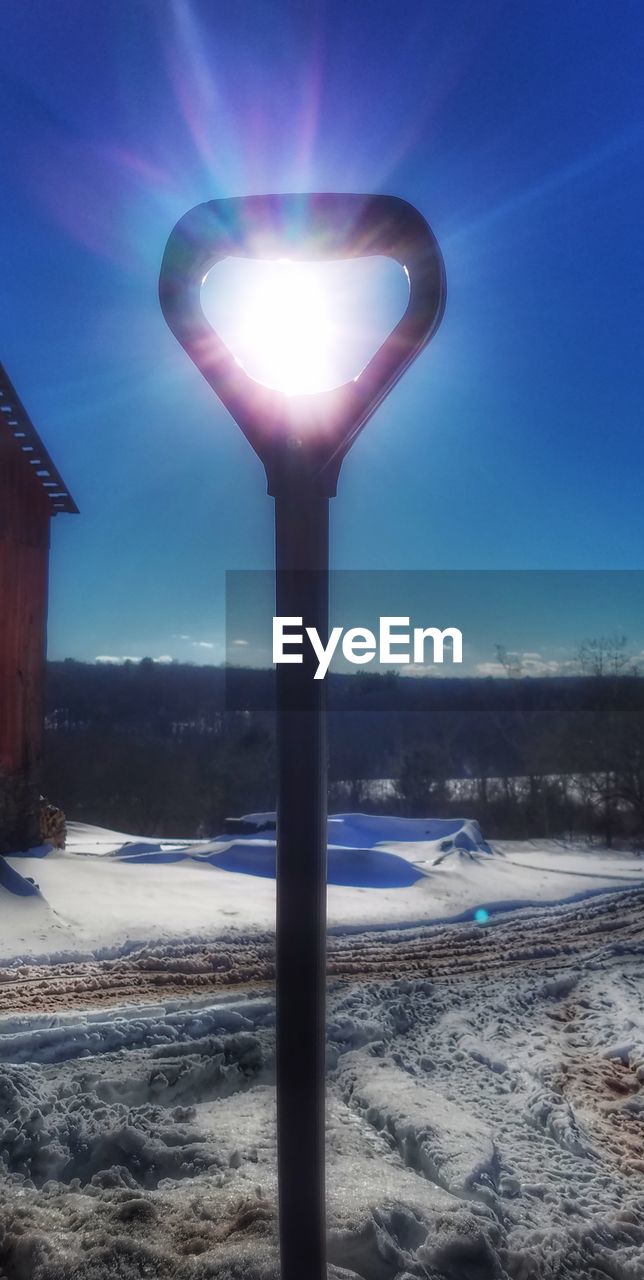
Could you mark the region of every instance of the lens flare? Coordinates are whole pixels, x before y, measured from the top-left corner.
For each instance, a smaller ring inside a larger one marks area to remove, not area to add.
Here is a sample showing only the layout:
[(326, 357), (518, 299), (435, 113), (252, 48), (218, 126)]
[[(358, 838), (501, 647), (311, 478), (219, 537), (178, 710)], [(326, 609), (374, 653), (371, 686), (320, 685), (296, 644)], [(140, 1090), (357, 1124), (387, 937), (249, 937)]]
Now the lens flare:
[(211, 270), (202, 286), (202, 306), (206, 316), (246, 373), (254, 380), (291, 396), (328, 390), (356, 377), (403, 314), (408, 299), (408, 282), (399, 267), (388, 259), (377, 258), (323, 263), (292, 260), (227, 259)]

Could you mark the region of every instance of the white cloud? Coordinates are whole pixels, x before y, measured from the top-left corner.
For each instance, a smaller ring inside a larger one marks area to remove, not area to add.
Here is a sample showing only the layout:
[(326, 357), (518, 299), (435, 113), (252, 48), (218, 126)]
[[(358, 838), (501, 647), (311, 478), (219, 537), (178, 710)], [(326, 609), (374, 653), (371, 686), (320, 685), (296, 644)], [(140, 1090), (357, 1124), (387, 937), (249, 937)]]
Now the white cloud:
[(141, 661), (140, 657), (129, 655), (98, 655), (94, 658), (96, 663), (115, 664), (121, 664), (127, 661), (137, 663)]
[[(105, 654), (95, 656), (95, 662), (98, 663), (118, 665), (126, 662), (139, 663), (142, 661), (141, 656), (125, 655), (111, 655)], [(175, 660), (172, 655), (163, 654), (153, 659), (154, 663), (165, 664), (171, 663)]]
[(523, 659), (522, 668), (524, 674), (536, 676), (547, 675), (556, 675), (561, 674), (566, 664), (553, 659), (551, 660), (546, 660), (537, 655), (530, 656), (526, 654)]
[(561, 675), (575, 666), (574, 661), (568, 660), (545, 659), (539, 652), (509, 652), (507, 656), (509, 660), (509, 668), (499, 661), (481, 662), (475, 665), (477, 675), (484, 676), (500, 677), (516, 673), (523, 677), (533, 677)]
[(197, 647), (212, 650), (215, 648), (215, 644), (213, 642), (203, 641), (193, 641), (193, 647)]
[(392, 668), (390, 667), (386, 669), (388, 673), (392, 672), (403, 678), (428, 678), (437, 679), (451, 677), (453, 673), (450, 668), (428, 664), (411, 662), (409, 665), (403, 665), (399, 667)]
[(249, 643), (246, 639), (239, 638), (232, 641), (233, 646), (243, 646), (248, 647)]
[(494, 676), (492, 677), (503, 676), (505, 673), (505, 667), (499, 662), (484, 662), (476, 664), (475, 670), (477, 674), (481, 676)]

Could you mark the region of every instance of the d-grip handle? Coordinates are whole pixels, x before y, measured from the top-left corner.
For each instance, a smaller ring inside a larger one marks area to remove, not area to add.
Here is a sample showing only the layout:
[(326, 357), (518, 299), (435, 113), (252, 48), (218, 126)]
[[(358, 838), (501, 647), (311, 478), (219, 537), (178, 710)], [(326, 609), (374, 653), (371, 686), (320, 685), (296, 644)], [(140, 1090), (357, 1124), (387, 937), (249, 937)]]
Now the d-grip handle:
[[(333, 496), (341, 462), (359, 431), (437, 329), (445, 308), (446, 282), (442, 256), (435, 237), (422, 215), (408, 202), (394, 196), (323, 193), (252, 196), (209, 201), (193, 208), (177, 223), (168, 240), (161, 268), (159, 291), (162, 310), (169, 327), (244, 432), (266, 467), (270, 493), (277, 493), (294, 475), (308, 476), (319, 493)], [(330, 391), (292, 395), (260, 385), (247, 375), (205, 317), (201, 304), (201, 286), (208, 271), (225, 257), (315, 259), (337, 259), (376, 255), (390, 256), (406, 269), (410, 286), (409, 301), (404, 315), (356, 379)]]

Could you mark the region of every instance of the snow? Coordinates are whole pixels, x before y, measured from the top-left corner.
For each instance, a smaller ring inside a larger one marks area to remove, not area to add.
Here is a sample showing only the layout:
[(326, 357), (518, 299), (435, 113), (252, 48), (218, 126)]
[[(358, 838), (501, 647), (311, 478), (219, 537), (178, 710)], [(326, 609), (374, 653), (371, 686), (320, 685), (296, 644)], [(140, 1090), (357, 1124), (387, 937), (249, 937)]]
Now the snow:
[[(147, 941), (198, 938), (273, 930), (275, 917), (274, 840), (269, 835), (198, 842), (154, 840), (72, 823), (66, 851), (6, 858), (7, 871), (35, 880), (41, 896), (23, 902), (19, 910), (11, 894), (0, 887), (0, 963), (10, 963), (45, 955), (68, 956), (97, 954)], [(551, 842), (497, 842), (491, 849), (474, 821), (417, 820), (353, 814), (335, 816), (329, 820), (329, 860), (332, 878), (327, 894), (330, 932), (413, 926), (437, 922), (493, 918), (504, 911), (583, 899), (600, 892), (625, 890), (644, 883), (644, 861), (632, 853)], [(275, 815), (252, 815), (259, 825)]]
[[(493, 930), (454, 924), (372, 935), (340, 935), (332, 941), (332, 954), (363, 965), (360, 973), (331, 983), (328, 1019), (327, 1194), (330, 1260), (344, 1280), (536, 1280), (639, 1280), (644, 1273), (644, 1164), (641, 1145), (644, 1021), (642, 893), (632, 892), (502, 918)], [(0, 1017), (0, 1266), (12, 1280), (130, 1280), (147, 1275), (159, 1280), (277, 1280), (274, 1011), (271, 992), (257, 990), (52, 1013), (33, 1012)], [(397, 976), (381, 977), (372, 958), (396, 957)]]
[(20, 874), (0, 855), (0, 888), (21, 897), (30, 897), (38, 895), (38, 890), (35, 884), (31, 879)]
[[(330, 853), (339, 883), (329, 885), (329, 999), (327, 1025), (327, 1186), (330, 1280), (638, 1280), (644, 1276), (644, 983), (644, 864), (635, 854), (554, 842), (486, 843), (476, 825), (341, 815), (330, 822)], [(0, 888), (0, 1276), (18, 1280), (278, 1280), (274, 1057), (274, 847), (270, 832), (206, 842), (152, 840), (73, 825), (67, 850), (6, 859), (13, 874), (38, 881), (40, 894), (24, 897)]]

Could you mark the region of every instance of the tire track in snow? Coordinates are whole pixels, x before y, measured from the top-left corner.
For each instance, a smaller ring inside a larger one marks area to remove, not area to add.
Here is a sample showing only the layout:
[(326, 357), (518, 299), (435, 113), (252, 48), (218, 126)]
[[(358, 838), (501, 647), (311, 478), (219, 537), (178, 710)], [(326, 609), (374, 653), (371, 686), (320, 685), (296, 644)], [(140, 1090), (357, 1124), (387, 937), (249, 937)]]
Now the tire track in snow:
[[(589, 1275), (628, 1280), (644, 1275), (644, 1204), (636, 1151), (644, 1068), (644, 1005), (639, 967), (644, 949), (644, 892), (504, 917), (493, 924), (402, 929), (330, 938), (328, 1128), (330, 1256), (356, 1280), (397, 1280), (430, 1275), (438, 1280), (580, 1280)], [(275, 1261), (276, 1199), (272, 999), (237, 1000), (237, 994), (272, 980), (272, 939), (266, 935), (143, 947), (91, 960), (5, 969), (0, 995), (15, 1016), (3, 1020), (7, 1046), (2, 1113), (7, 1172), (0, 1211), (0, 1274), (11, 1280), (106, 1280), (145, 1275), (170, 1280), (232, 1274), (267, 1280)]]
[[(609, 894), (585, 903), (512, 914), (487, 925), (464, 924), (400, 929), (329, 937), (328, 972), (330, 983), (405, 976), (441, 982), (463, 981), (472, 976), (501, 975), (504, 971), (538, 967), (545, 973), (575, 963), (576, 958), (636, 952), (644, 943), (644, 891), (616, 895)], [(109, 1006), (126, 1001), (134, 1003), (168, 995), (188, 996), (268, 987), (274, 981), (274, 938), (264, 933), (242, 937), (228, 936), (208, 941), (146, 944), (110, 958), (69, 960), (59, 963), (28, 963), (0, 968), (0, 1014)]]

